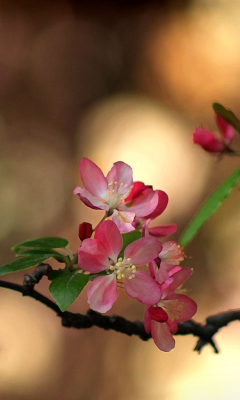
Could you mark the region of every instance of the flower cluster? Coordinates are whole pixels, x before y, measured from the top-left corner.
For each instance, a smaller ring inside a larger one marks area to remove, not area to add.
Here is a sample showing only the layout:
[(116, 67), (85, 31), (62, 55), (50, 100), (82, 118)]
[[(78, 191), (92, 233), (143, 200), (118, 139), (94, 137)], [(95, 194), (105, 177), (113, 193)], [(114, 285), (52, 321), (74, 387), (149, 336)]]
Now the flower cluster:
[[(124, 288), (128, 296), (146, 305), (145, 318), (145, 328), (152, 336), (157, 346), (164, 351), (169, 351), (175, 346), (173, 335), (178, 329), (177, 323), (188, 320), (196, 313), (197, 307), (195, 302), (181, 292), (180, 287), (192, 273), (192, 269), (179, 267), (185, 256), (182, 248), (174, 240), (162, 243), (159, 238), (170, 235), (176, 231), (176, 224), (148, 227), (151, 221), (163, 213), (168, 203), (168, 196), (164, 191), (156, 190), (142, 182), (134, 182), (131, 167), (123, 162), (116, 162), (105, 178), (99, 167), (85, 157), (80, 162), (80, 175), (85, 188), (77, 187), (74, 192), (84, 204), (91, 208), (105, 211), (104, 217), (94, 230), (89, 222), (80, 223), (79, 236), (82, 242), (78, 250), (78, 264), (81, 269), (91, 274), (91, 281), (87, 292), (88, 302), (92, 310), (103, 313), (109, 311), (118, 297), (118, 287)], [(130, 236), (135, 232), (138, 236)], [(122, 239), (127, 237), (127, 242)]]

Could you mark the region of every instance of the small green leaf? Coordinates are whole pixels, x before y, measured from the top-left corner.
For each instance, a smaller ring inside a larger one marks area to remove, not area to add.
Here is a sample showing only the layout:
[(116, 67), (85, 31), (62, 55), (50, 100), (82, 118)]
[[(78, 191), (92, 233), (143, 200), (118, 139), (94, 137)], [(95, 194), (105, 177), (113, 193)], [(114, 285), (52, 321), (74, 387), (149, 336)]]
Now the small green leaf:
[(223, 201), (229, 196), (232, 190), (237, 184), (240, 177), (240, 167), (237, 167), (237, 169), (217, 188), (211, 195), (204, 204), (200, 210), (191, 222), (185, 231), (180, 239), (180, 245), (183, 246), (187, 245), (194, 237), (203, 224), (215, 213), (220, 206)]
[(70, 261), (68, 256), (66, 256), (59, 252), (52, 249), (51, 249), (33, 248), (35, 249), (30, 249), (24, 250), (16, 254), (17, 257), (28, 256), (44, 256), (44, 254), (46, 258), (44, 259), (53, 258), (60, 262), (67, 263)]
[[(56, 276), (56, 274), (49, 287), (50, 292), (52, 296), (55, 300), (61, 311), (65, 311), (73, 302), (78, 296), (85, 286), (89, 280), (89, 276), (82, 273), (75, 272), (61, 271), (56, 271), (61, 273)], [(53, 277), (52, 273), (50, 277)]]
[(21, 249), (32, 248), (53, 249), (56, 248), (64, 248), (68, 245), (68, 241), (66, 239), (58, 237), (46, 237), (44, 238), (40, 238), (32, 240), (29, 240), (18, 244), (12, 247), (12, 250), (17, 253), (21, 251), (23, 250)]
[(239, 134), (240, 132), (240, 121), (234, 114), (231, 110), (227, 109), (223, 106), (220, 104), (215, 102), (215, 103), (212, 104), (213, 109), (217, 115), (221, 116), (224, 120), (230, 124)]
[(19, 258), (10, 263), (0, 266), (0, 276), (11, 273), (16, 272), (27, 269), (38, 264), (39, 264), (49, 258), (46, 254), (42, 255), (36, 255), (38, 254), (27, 257)]
[(121, 251), (119, 255), (119, 257), (123, 257), (125, 248), (131, 243), (141, 238), (141, 232), (134, 230), (136, 231), (127, 232), (129, 233), (122, 234), (123, 242), (123, 246)]

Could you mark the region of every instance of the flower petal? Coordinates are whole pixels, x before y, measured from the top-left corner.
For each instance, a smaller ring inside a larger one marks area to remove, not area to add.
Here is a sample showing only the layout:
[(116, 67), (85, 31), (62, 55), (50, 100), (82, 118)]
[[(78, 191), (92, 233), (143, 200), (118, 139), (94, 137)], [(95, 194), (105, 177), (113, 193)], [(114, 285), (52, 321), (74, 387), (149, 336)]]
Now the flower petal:
[(156, 190), (155, 192), (157, 193), (158, 197), (158, 203), (156, 207), (153, 212), (146, 216), (144, 217), (147, 218), (154, 219), (163, 213), (163, 212), (166, 208), (168, 203), (168, 196), (165, 192), (160, 190)]
[(168, 314), (160, 307), (154, 307), (152, 306), (148, 308), (149, 315), (151, 319), (161, 323), (166, 322), (168, 319)]
[(132, 224), (134, 220), (135, 216), (135, 213), (131, 212), (126, 212), (114, 210), (113, 213), (112, 220), (116, 225), (118, 228), (120, 232), (125, 233), (135, 230), (135, 229)]
[(224, 141), (227, 145), (231, 142), (234, 137), (235, 133), (235, 129), (227, 122), (221, 117), (218, 114), (216, 117), (216, 121), (219, 128), (222, 134), (223, 139)]
[(159, 301), (161, 294), (160, 287), (157, 283), (151, 276), (146, 273), (142, 271), (136, 271), (135, 277), (132, 279), (124, 279), (123, 282), (124, 288), (127, 294), (132, 298), (136, 299), (142, 303), (147, 305), (151, 305), (155, 304)]
[(139, 181), (134, 181), (133, 184), (131, 191), (127, 198), (125, 200), (126, 202), (134, 199), (140, 195), (144, 190), (148, 188), (152, 188), (153, 187), (149, 185), (145, 185), (143, 182)]
[[(176, 267), (175, 265), (163, 263), (161, 261), (160, 268), (156, 269), (155, 270), (155, 280), (160, 284), (161, 284), (169, 278), (171, 270), (174, 269), (174, 271)], [(179, 268), (181, 268), (180, 266)]]
[(108, 195), (108, 185), (107, 180), (104, 176), (103, 173), (99, 167), (94, 163), (90, 160), (86, 158), (83, 158), (80, 162), (79, 166), (81, 179), (86, 189), (93, 195), (101, 198), (107, 200), (108, 198), (107, 193)]
[(171, 279), (173, 279), (172, 283), (170, 283), (166, 290), (167, 295), (170, 293), (174, 292), (180, 286), (192, 275), (193, 271), (192, 269), (188, 268), (181, 268), (181, 270), (171, 275)]
[(222, 152), (225, 148), (225, 147), (221, 142), (212, 132), (207, 130), (203, 128), (198, 128), (194, 131), (193, 135), (193, 139), (194, 143), (199, 144), (207, 151), (212, 152)]
[(121, 206), (121, 208), (125, 211), (129, 210), (130, 211), (135, 212), (136, 216), (139, 217), (145, 217), (151, 213), (155, 210), (158, 204), (158, 193), (153, 190), (149, 188), (148, 188), (143, 191), (142, 191), (140, 195), (136, 197), (128, 203)]
[(161, 242), (157, 239), (153, 237), (147, 236), (149, 237), (143, 237), (133, 242), (127, 246), (124, 253), (124, 257), (127, 258), (131, 258), (131, 262), (136, 265), (143, 265), (148, 263), (154, 259), (158, 256), (162, 248), (162, 246)]
[(118, 297), (117, 284), (115, 274), (113, 274), (106, 276), (100, 276), (94, 279), (91, 283), (89, 287), (87, 292), (88, 298), (88, 302), (92, 310), (99, 312), (104, 313), (111, 309), (112, 306)]
[(89, 192), (85, 189), (80, 187), (76, 187), (73, 192), (74, 195), (78, 195), (81, 201), (87, 206), (93, 209), (101, 209), (107, 211), (109, 210), (109, 205), (98, 198), (94, 196)]
[(117, 182), (119, 185), (118, 189), (118, 193), (123, 195), (123, 198), (127, 197), (133, 183), (132, 172), (132, 168), (127, 164), (123, 162), (119, 161), (113, 164), (113, 166), (107, 175), (106, 179), (107, 179), (108, 184), (113, 182)]
[(114, 222), (110, 220), (106, 221), (104, 221), (99, 224), (96, 229), (94, 238), (97, 239), (101, 241), (101, 242), (105, 247), (109, 258), (110, 258), (115, 262), (117, 261), (117, 257), (119, 254), (122, 248), (122, 244), (123, 242), (122, 237), (119, 231), (119, 230)]
[(174, 348), (175, 346), (175, 340), (170, 332), (169, 328), (167, 324), (168, 323), (160, 323), (152, 320), (151, 325), (151, 334), (154, 341), (158, 348), (163, 351), (168, 352)]
[(181, 312), (180, 317), (178, 314), (178, 322), (182, 322), (187, 321), (193, 317), (197, 311), (197, 305), (192, 299), (185, 295), (177, 294), (176, 293), (175, 299), (173, 296), (173, 298), (175, 302), (175, 308), (179, 314), (179, 310), (181, 310)]
[(175, 224), (169, 224), (167, 225), (162, 225), (150, 228), (148, 228), (150, 236), (151, 235), (157, 237), (163, 237), (168, 236), (176, 232), (177, 228), (177, 225)]
[(146, 332), (149, 333), (151, 332), (151, 321), (148, 311), (149, 307), (147, 307), (144, 313), (144, 327)]
[(87, 239), (83, 241), (82, 246), (78, 250), (78, 263), (81, 268), (92, 273), (97, 273), (107, 269), (109, 269), (110, 265), (107, 251), (105, 247), (102, 242), (96, 239)]

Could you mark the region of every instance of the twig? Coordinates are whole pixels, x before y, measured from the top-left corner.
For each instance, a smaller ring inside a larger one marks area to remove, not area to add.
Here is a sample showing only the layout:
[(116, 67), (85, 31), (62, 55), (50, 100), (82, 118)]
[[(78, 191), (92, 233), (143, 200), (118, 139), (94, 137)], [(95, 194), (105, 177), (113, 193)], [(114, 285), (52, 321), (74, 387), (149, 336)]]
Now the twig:
[[(112, 330), (126, 334), (130, 336), (135, 335), (145, 341), (150, 339), (152, 336), (145, 331), (143, 323), (139, 321), (132, 322), (120, 316), (115, 315), (111, 316), (102, 315), (90, 309), (85, 315), (66, 311), (62, 312), (57, 305), (51, 300), (34, 289), (35, 284), (45, 275), (48, 275), (52, 268), (46, 264), (40, 264), (32, 275), (26, 275), (24, 279), (24, 284), (22, 285), (0, 280), (0, 287), (7, 288), (22, 293), (23, 296), (28, 296), (35, 299), (54, 311), (62, 320), (62, 326), (70, 328), (81, 329), (86, 329), (95, 326), (107, 330)], [(219, 352), (217, 347), (212, 337), (223, 327), (226, 326), (233, 321), (240, 320), (240, 310), (230, 310), (206, 318), (206, 324), (199, 323), (192, 320), (178, 324), (179, 329), (175, 335), (186, 335), (190, 334), (199, 338), (195, 347), (194, 350), (200, 353), (202, 349), (206, 344), (210, 344), (213, 348), (215, 353)]]

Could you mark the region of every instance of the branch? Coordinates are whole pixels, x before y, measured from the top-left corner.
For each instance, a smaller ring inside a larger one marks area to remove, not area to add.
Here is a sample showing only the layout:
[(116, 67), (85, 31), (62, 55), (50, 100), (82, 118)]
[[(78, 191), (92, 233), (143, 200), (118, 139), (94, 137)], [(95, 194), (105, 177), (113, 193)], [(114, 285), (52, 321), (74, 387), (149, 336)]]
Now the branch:
[[(130, 336), (135, 335), (145, 341), (150, 339), (152, 336), (145, 331), (143, 323), (139, 321), (131, 322), (120, 316), (115, 315), (111, 316), (102, 315), (90, 309), (89, 309), (85, 315), (66, 311), (62, 312), (54, 302), (34, 289), (35, 284), (38, 283), (43, 276), (48, 274), (53, 269), (47, 264), (41, 264), (36, 269), (32, 275), (25, 275), (24, 284), (22, 285), (0, 280), (0, 287), (7, 288), (22, 293), (22, 295), (31, 297), (45, 305), (56, 313), (62, 320), (62, 326), (70, 328), (81, 329), (86, 329), (95, 326), (107, 330), (112, 330), (126, 334)], [(209, 343), (217, 354), (218, 350), (214, 341), (213, 337), (222, 327), (226, 326), (233, 321), (240, 320), (240, 310), (232, 310), (207, 317), (205, 325), (192, 320), (178, 324), (178, 330), (174, 335), (186, 335), (190, 334), (199, 338), (195, 347), (194, 350), (200, 352), (205, 345)]]

